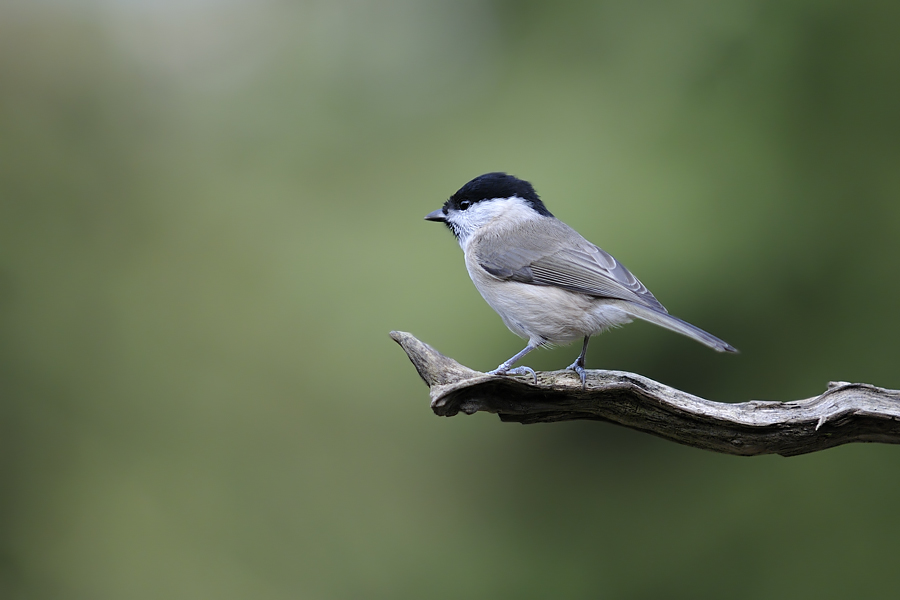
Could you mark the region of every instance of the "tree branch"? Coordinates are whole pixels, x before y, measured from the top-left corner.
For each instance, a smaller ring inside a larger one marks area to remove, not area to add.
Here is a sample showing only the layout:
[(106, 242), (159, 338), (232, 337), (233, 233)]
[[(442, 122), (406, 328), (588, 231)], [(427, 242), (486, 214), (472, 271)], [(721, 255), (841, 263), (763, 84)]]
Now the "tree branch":
[(824, 393), (816, 397), (789, 402), (753, 401), (732, 404), (709, 401), (633, 373), (590, 369), (584, 391), (576, 374), (567, 371), (537, 372), (537, 386), (530, 376), (497, 376), (474, 371), (443, 355), (408, 333), (393, 331), (390, 335), (406, 352), (421, 377), (430, 386), (431, 408), (438, 416), (453, 416), (461, 412), (472, 414), (478, 411), (494, 412), (505, 422), (533, 423), (585, 419), (611, 422), (690, 446), (730, 454), (746, 456), (765, 454), (792, 456), (821, 450), (851, 442), (900, 443), (900, 392), (863, 384), (832, 382)]

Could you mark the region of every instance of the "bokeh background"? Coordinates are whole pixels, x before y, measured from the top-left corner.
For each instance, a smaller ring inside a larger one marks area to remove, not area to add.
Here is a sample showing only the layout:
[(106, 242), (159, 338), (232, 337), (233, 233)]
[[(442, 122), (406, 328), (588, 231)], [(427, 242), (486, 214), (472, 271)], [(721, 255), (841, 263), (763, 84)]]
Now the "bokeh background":
[[(595, 339), (587, 366), (631, 370), (708, 398), (790, 400), (820, 394), (831, 379), (900, 388), (900, 319), (900, 3), (885, 1), (790, 0), (583, 2), (450, 1), (99, 0), (79, 2), (6, 0), (0, 10), (0, 597), (13, 599), (688, 598), (895, 598), (900, 581), (900, 448), (856, 444), (796, 458), (719, 456), (601, 423), (512, 426), (485, 414), (443, 420), (430, 413), (426, 388), (387, 332), (405, 329), (473, 368), (491, 369), (522, 347), (472, 287), (451, 233), (421, 218), (476, 174), (502, 169), (534, 182), (551, 211), (627, 264), (674, 313), (733, 343), (743, 353), (728, 357), (641, 322)], [(571, 347), (533, 353), (526, 363), (538, 369), (561, 369), (578, 355)]]

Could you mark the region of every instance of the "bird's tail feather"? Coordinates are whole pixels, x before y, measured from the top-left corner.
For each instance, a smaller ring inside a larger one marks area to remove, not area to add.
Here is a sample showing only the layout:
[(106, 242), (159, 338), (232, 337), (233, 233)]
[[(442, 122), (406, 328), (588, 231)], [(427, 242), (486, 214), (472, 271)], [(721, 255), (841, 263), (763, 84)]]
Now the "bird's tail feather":
[(660, 326), (691, 338), (717, 351), (735, 353), (739, 351), (726, 342), (691, 324), (669, 314), (660, 312), (651, 308), (642, 306), (628, 301), (622, 308), (628, 313), (633, 316)]

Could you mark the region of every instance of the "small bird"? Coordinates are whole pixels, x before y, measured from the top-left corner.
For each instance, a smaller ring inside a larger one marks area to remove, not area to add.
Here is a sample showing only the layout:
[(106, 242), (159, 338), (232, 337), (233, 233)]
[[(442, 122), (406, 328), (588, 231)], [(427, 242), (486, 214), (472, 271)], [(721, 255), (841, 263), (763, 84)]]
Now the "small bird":
[(722, 340), (672, 315), (636, 277), (612, 256), (587, 240), (549, 212), (530, 183), (502, 172), (492, 172), (473, 178), (448, 199), (441, 208), (426, 215), (425, 220), (445, 223), (457, 239), (464, 253), (466, 267), (475, 287), (513, 333), (528, 340), (526, 347), (489, 373), (531, 375), (537, 384), (536, 373), (529, 367), (511, 367), (535, 348), (566, 344), (583, 338), (583, 347), (576, 361), (566, 369), (577, 372), (584, 389), (586, 382), (585, 357), (590, 337), (638, 318), (682, 334), (721, 352), (738, 352), (735, 348)]

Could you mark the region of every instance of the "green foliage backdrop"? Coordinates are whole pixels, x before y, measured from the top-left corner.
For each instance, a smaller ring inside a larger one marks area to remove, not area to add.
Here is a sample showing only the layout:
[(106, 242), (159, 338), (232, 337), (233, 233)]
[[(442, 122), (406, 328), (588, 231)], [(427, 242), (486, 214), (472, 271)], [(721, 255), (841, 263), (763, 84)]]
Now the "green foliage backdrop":
[[(896, 447), (856, 445), (791, 459), (720, 457), (603, 424), (507, 425), (487, 415), (441, 419), (430, 414), (426, 389), (387, 331), (405, 329), (473, 368), (490, 369), (522, 347), (469, 283), (459, 249), (446, 229), (421, 220), (466, 181), (486, 171), (505, 170), (533, 182), (551, 210), (628, 265), (674, 313), (735, 344), (743, 353), (724, 357), (666, 331), (638, 323), (595, 339), (587, 366), (632, 370), (715, 400), (792, 399), (816, 395), (835, 378), (900, 388), (900, 319), (900, 3), (885, 1), (586, 2), (408, 1), (97, 0), (77, 3), (13, 0), (0, 6), (0, 598), (285, 598), (893, 598), (899, 585), (900, 455)], [(577, 347), (534, 353), (530, 366), (554, 370), (572, 362)]]

